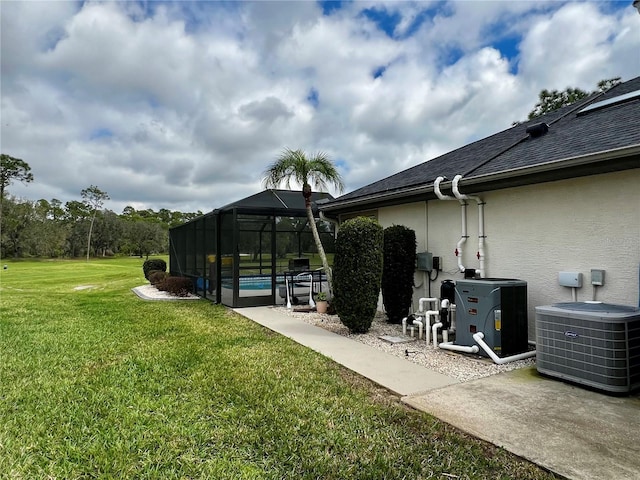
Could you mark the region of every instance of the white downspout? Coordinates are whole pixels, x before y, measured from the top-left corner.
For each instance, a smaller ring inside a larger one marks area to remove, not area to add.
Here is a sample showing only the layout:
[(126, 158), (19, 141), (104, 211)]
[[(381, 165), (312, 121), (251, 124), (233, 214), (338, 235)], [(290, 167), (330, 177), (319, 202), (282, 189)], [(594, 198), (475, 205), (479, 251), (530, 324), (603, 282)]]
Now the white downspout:
[(452, 189), (455, 197), (461, 201), (468, 200), (475, 200), (478, 206), (478, 252), (477, 254), (479, 262), (479, 274), (480, 278), (485, 278), (485, 259), (484, 240), (486, 236), (484, 226), (484, 207), (485, 203), (481, 198), (460, 193), (458, 185), (461, 179), (463, 178), (462, 175), (456, 175), (452, 182)]
[(335, 234), (333, 235), (337, 235), (340, 225), (338, 221), (325, 216), (325, 214), (321, 211), (319, 211), (319, 218), (323, 221), (325, 221), (331, 223), (335, 225)]
[[(456, 246), (455, 254), (457, 258), (458, 268), (460, 272), (464, 272), (465, 268), (462, 262), (463, 250), (463, 246), (468, 237), (467, 232), (467, 216), (466, 212), (467, 204), (464, 199), (458, 199), (462, 208), (462, 228), (461, 237)], [(440, 183), (446, 179), (442, 176), (438, 176), (434, 182), (434, 192), (440, 200), (456, 200), (456, 198), (443, 194), (440, 189)]]
[(514, 361), (528, 358), (536, 355), (536, 350), (526, 352), (506, 357), (498, 357), (492, 349), (483, 341), (484, 335), (482, 332), (478, 332), (473, 335), (473, 339), (477, 342), (496, 364), (500, 365)]

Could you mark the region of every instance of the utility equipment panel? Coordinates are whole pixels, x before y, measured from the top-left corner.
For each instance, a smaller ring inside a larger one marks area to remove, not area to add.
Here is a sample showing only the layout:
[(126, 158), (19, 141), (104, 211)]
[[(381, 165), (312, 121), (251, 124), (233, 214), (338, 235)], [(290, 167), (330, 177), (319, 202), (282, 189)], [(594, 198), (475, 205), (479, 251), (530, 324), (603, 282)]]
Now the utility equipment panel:
[(419, 271), (424, 271), (431, 272), (433, 269), (433, 257), (432, 253), (424, 251), (426, 252), (421, 252), (417, 253), (416, 258), (416, 269)]
[[(527, 285), (525, 281), (514, 279), (490, 278), (460, 280), (456, 282), (456, 339), (454, 343), (458, 345), (471, 346), (476, 344), (472, 334), (479, 332), (483, 333), (485, 342), (500, 358), (521, 353), (528, 351)], [(479, 353), (488, 356), (481, 347)]]

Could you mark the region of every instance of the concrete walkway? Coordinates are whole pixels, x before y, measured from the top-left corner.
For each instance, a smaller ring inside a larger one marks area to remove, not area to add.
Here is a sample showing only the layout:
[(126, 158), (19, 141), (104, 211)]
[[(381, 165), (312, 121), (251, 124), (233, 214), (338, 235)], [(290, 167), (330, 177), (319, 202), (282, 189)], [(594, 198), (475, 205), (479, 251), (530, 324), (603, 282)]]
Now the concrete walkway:
[(534, 368), (523, 369), (463, 383), (413, 363), (274, 311), (270, 306), (235, 309), (242, 315), (323, 354), (350, 369), (402, 396), (402, 401), (414, 408), (424, 411), (462, 430), (529, 460), (549, 470), (573, 480), (640, 480), (640, 394), (626, 397), (614, 397), (540, 376)]
[(442, 374), (428, 370), (416, 364), (366, 345), (282, 314), (269, 307), (252, 307), (235, 309), (240, 314), (264, 326), (322, 354), (351, 370), (379, 384), (401, 396), (406, 396), (458, 383), (458, 381)]

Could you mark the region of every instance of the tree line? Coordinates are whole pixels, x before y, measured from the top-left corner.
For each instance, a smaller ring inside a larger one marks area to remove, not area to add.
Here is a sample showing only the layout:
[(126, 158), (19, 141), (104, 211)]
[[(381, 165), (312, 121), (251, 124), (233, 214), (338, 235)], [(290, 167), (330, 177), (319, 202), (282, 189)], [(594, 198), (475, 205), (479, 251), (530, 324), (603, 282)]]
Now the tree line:
[(108, 256), (118, 254), (147, 256), (151, 254), (168, 253), (168, 229), (199, 216), (203, 212), (185, 213), (163, 209), (156, 211), (151, 209), (139, 210), (127, 205), (121, 214), (102, 208), (104, 201), (110, 198), (108, 194), (93, 185), (81, 191), (80, 199), (64, 203), (57, 199), (40, 199), (36, 201), (14, 197), (7, 193), (7, 189), (15, 180), (30, 184), (34, 179), (27, 162), (2, 153), (0, 168), (0, 257), (36, 257), (55, 258), (59, 257)]

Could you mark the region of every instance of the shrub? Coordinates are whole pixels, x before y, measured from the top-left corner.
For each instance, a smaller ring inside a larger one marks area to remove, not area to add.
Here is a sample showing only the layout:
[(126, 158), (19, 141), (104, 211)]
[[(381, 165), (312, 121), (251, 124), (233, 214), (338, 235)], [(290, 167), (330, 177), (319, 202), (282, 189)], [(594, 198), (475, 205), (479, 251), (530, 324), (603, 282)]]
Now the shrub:
[(155, 287), (159, 289), (157, 290), (165, 291), (173, 295), (184, 297), (190, 295), (193, 291), (193, 283), (191, 279), (187, 277), (174, 277), (168, 276), (160, 283)]
[(384, 229), (382, 292), (384, 306), (390, 323), (400, 323), (409, 314), (413, 293), (413, 287), (416, 253), (416, 238), (415, 231), (401, 225), (394, 225)]
[(143, 270), (145, 278), (149, 281), (149, 275), (150, 271), (155, 270), (159, 271), (166, 272), (167, 268), (166, 262), (162, 259), (148, 259), (143, 264)]
[(342, 225), (337, 236), (333, 270), (333, 284), (334, 294), (333, 303), (342, 323), (355, 333), (364, 333), (368, 331), (376, 313), (381, 281), (383, 262), (382, 246), (383, 242), (383, 230), (377, 221), (364, 217), (358, 217), (347, 221)]
[(168, 278), (168, 274), (166, 272), (155, 270), (149, 271), (148, 278), (151, 285), (156, 286), (161, 283), (167, 278)]

